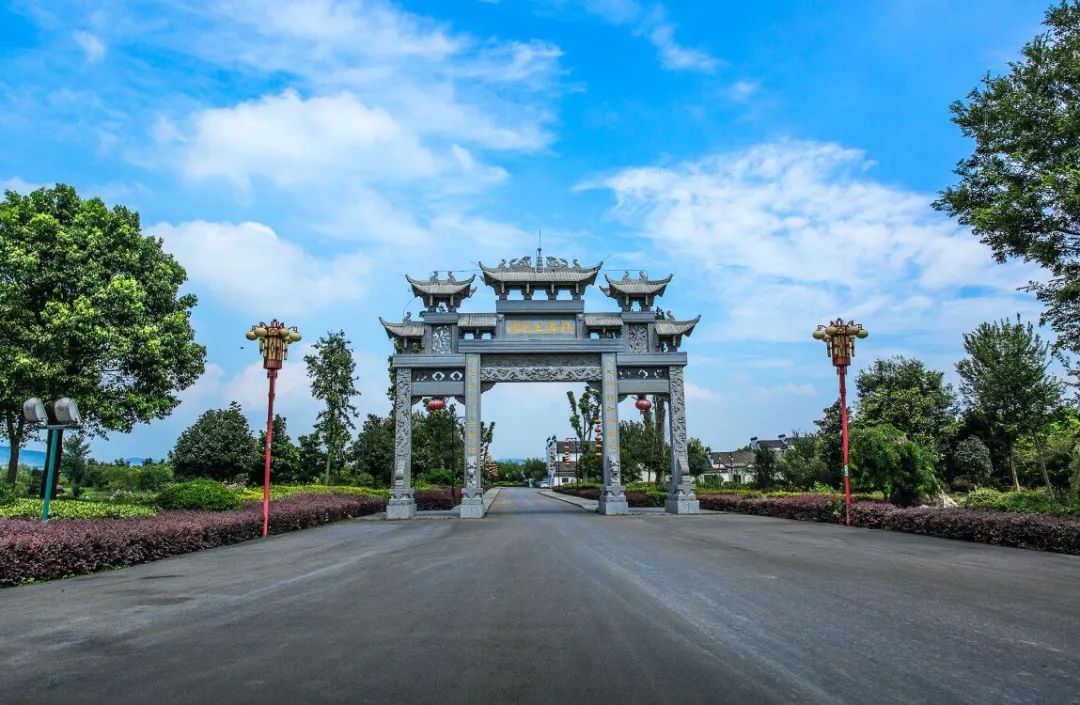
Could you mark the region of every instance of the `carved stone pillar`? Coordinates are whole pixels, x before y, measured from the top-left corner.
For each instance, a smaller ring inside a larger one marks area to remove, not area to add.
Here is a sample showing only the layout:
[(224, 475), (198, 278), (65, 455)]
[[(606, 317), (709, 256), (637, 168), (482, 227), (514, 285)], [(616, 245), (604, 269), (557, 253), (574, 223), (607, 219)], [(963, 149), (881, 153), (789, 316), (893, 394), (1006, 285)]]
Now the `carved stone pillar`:
[(481, 518), (483, 514), (483, 493), (481, 483), (481, 401), (480, 354), (467, 354), (465, 362), (465, 440), (464, 445), (465, 483), (460, 508), (460, 518)]
[(688, 462), (684, 383), (684, 371), (682, 367), (671, 366), (669, 370), (669, 419), (671, 443), (671, 468), (670, 481), (665, 508), (668, 513), (695, 514), (700, 512), (699, 503), (694, 492), (694, 480), (689, 471)]
[(411, 440), (412, 372), (411, 368), (397, 368), (395, 380), (395, 458), (392, 473), (392, 487), (387, 506), (387, 519), (407, 519), (415, 517), (417, 509), (411, 484)]
[(601, 401), (603, 437), (602, 460), (604, 487), (599, 501), (598, 512), (605, 515), (628, 514), (628, 506), (621, 480), (617, 379), (616, 360), (614, 353), (604, 353), (601, 362)]

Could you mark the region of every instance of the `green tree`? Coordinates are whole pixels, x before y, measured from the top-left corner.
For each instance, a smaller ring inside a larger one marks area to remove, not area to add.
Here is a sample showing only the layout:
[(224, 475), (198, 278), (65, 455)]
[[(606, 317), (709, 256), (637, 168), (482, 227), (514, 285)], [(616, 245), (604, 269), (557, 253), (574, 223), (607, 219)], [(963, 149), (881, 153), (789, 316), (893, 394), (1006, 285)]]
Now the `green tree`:
[(344, 463), (344, 451), (351, 438), (351, 433), (355, 428), (354, 420), (358, 413), (352, 401), (359, 393), (355, 385), (355, 362), (349, 342), (342, 331), (328, 333), (313, 344), (314, 352), (304, 357), (311, 384), (312, 396), (325, 404), (317, 419), (314, 429), (325, 449), (325, 484), (330, 484), (332, 466), (340, 471)]
[(417, 476), (437, 470), (447, 470), (462, 483), (464, 470), (464, 428), (458, 416), (459, 410), (455, 403), (449, 402), (444, 410), (436, 412), (414, 412), (412, 430), (412, 470)]
[(777, 475), (778, 465), (777, 455), (771, 450), (762, 446), (758, 446), (754, 451), (754, 458), (752, 468), (755, 484), (760, 489), (764, 489), (770, 487), (773, 483)]
[(577, 473), (578, 479), (583, 481), (595, 476), (602, 471), (600, 462), (591, 451), (595, 443), (594, 434), (594, 425), (601, 417), (601, 394), (591, 387), (587, 387), (580, 397), (575, 397), (574, 391), (567, 391), (567, 397), (570, 409), (569, 423), (580, 444), (581, 452), (577, 466)]
[[(825, 474), (821, 482), (832, 487), (839, 487), (843, 480), (842, 429), (840, 407), (838, 400), (823, 410), (823, 416), (814, 422), (818, 428), (819, 456), (825, 465)], [(849, 408), (848, 415), (850, 420), (852, 415)]]
[(965, 477), (973, 486), (987, 486), (991, 483), (993, 475), (993, 466), (990, 452), (985, 443), (976, 436), (969, 436), (958, 444), (954, 451), (951, 465), (956, 477)]
[[(283, 484), (305, 484), (314, 480), (318, 474), (305, 471), (301, 461), (300, 449), (288, 435), (286, 419), (276, 413), (273, 420), (273, 432), (271, 440), (271, 482)], [(263, 454), (263, 462), (255, 464), (252, 468), (249, 479), (252, 485), (262, 485), (265, 469)], [(266, 435), (265, 429), (259, 431), (257, 445), (260, 453), (265, 453)]]
[(547, 476), (547, 465), (542, 459), (533, 457), (525, 460), (522, 465), (522, 471), (527, 478), (535, 482)]
[(894, 427), (885, 424), (853, 429), (851, 452), (854, 478), (864, 487), (870, 487), (884, 491), (891, 502), (900, 506), (910, 506), (916, 502), (920, 494), (930, 493), (937, 489), (937, 483), (934, 475), (932, 454)]
[(8, 190), (0, 206), (0, 338), (0, 412), (11, 451), (6, 479), (10, 485), (16, 481), (19, 453), (27, 434), (20, 409), (24, 400), (34, 395), (49, 401), (65, 395), (78, 401), (87, 434), (130, 430), (136, 424), (167, 416), (178, 403), (177, 392), (191, 385), (204, 371), (205, 348), (195, 343), (190, 318), (197, 297), (178, 294), (187, 274), (171, 255), (164, 253), (160, 239), (142, 234), (138, 214), (122, 206), (108, 207), (99, 199), (80, 199), (71, 186), (59, 185), (22, 196)]
[(182, 479), (202, 477), (225, 481), (248, 477), (253, 467), (258, 465), (261, 459), (260, 448), (238, 403), (232, 401), (226, 409), (210, 410), (203, 413), (192, 426), (181, 433), (169, 457), (176, 476)]
[[(1047, 372), (1052, 359), (1049, 347), (1035, 331), (1031, 323), (1022, 323), (1018, 315), (1015, 323), (1008, 320), (980, 324), (975, 331), (964, 335), (964, 346), (967, 356), (956, 365), (961, 381), (961, 391), (972, 413), (983, 419), (990, 433), (997, 436), (1002, 446), (1007, 449), (1008, 464), (1015, 490), (1020, 487), (1015, 464), (1015, 443), (1022, 435), (1031, 434), (1041, 459), (1042, 438), (1046, 428), (1062, 401), (1063, 384)], [(1048, 489), (1052, 486), (1043, 464), (1043, 475)]]
[(688, 441), (687, 447), (689, 471), (695, 477), (711, 470), (711, 464), (709, 455), (712, 450), (704, 445), (698, 437), (691, 437)]
[(65, 437), (63, 441), (63, 451), (61, 455), (59, 467), (60, 473), (69, 479), (72, 486), (72, 495), (76, 497), (80, 495), (86, 479), (90, 449), (89, 444), (83, 434), (72, 434)]
[(361, 429), (347, 454), (350, 465), (358, 472), (370, 474), (378, 486), (389, 486), (391, 479), (390, 475), (393, 464), (395, 448), (394, 420), (392, 415), (381, 417), (370, 413), (363, 423)]
[(910, 438), (937, 455), (941, 453), (946, 436), (954, 430), (956, 424), (955, 397), (951, 385), (944, 383), (944, 373), (927, 369), (920, 360), (896, 356), (888, 359), (878, 359), (869, 367), (860, 371), (856, 380), (859, 397), (857, 409), (859, 423), (866, 426), (888, 424), (900, 429)]
[(828, 484), (833, 487), (838, 486), (828, 483), (830, 471), (821, 457), (821, 440), (818, 434), (806, 434), (792, 433), (788, 439), (788, 449), (778, 458), (777, 471), (780, 478), (790, 487), (800, 489), (809, 489), (816, 483)]
[(966, 102), (958, 101), (952, 104), (953, 121), (975, 144), (974, 153), (957, 164), (958, 183), (942, 192), (934, 206), (956, 217), (989, 247), (1000, 263), (1014, 257), (1038, 263), (1050, 273), (1049, 279), (1028, 285), (1045, 305), (1044, 318), (1058, 334), (1058, 345), (1075, 352), (1080, 351), (1080, 169), (1080, 101), (1080, 4), (1070, 1), (1049, 8), (1044, 19), (1047, 30), (1028, 43), (1006, 76), (989, 76), (968, 94)]
[(632, 482), (641, 479), (642, 471), (649, 468), (651, 454), (655, 453), (651, 432), (642, 421), (620, 421), (620, 463), (621, 471), (624, 482)]

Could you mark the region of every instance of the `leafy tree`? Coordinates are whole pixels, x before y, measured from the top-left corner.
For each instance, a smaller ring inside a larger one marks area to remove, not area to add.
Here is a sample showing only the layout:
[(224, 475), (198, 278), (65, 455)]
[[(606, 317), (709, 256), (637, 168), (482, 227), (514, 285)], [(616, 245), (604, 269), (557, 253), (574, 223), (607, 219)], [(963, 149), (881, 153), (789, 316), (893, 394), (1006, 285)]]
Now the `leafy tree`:
[(900, 429), (910, 438), (936, 454), (940, 454), (945, 436), (949, 434), (955, 425), (955, 397), (951, 385), (944, 383), (944, 373), (927, 369), (921, 361), (900, 356), (887, 359), (879, 359), (858, 374), (856, 382), (859, 395), (858, 408), (858, 422), (865, 426), (887, 424)]
[(687, 447), (689, 471), (695, 477), (705, 472), (708, 472), (712, 468), (709, 455), (712, 450), (705, 446), (698, 437), (691, 437), (688, 441)]
[(764, 489), (771, 486), (774, 481), (777, 474), (777, 455), (771, 450), (762, 446), (758, 446), (754, 451), (754, 457), (752, 470), (754, 477), (756, 486), (761, 489)]
[(1008, 75), (984, 78), (981, 85), (969, 92), (966, 102), (956, 101), (951, 107), (954, 122), (975, 144), (974, 153), (957, 164), (958, 183), (942, 192), (934, 206), (956, 217), (991, 248), (999, 263), (1013, 257), (1036, 262), (1050, 272), (1049, 280), (1028, 285), (1045, 305), (1044, 318), (1058, 334), (1058, 346), (1080, 352), (1080, 169), (1080, 101), (1080, 4), (1071, 0), (1049, 8), (1044, 19), (1048, 29), (1023, 47), (1021, 60), (1011, 63)]
[(109, 210), (99, 198), (81, 200), (71, 186), (61, 185), (22, 196), (8, 190), (0, 206), (0, 339), (0, 414), (11, 450), (7, 478), (9, 485), (16, 481), (19, 451), (28, 434), (20, 413), (23, 401), (33, 395), (49, 401), (65, 395), (78, 401), (87, 434), (130, 430), (135, 424), (167, 416), (178, 403), (177, 392), (191, 385), (204, 371), (205, 348), (195, 342), (190, 316), (197, 297), (177, 293), (187, 278), (184, 269), (162, 249), (161, 240), (142, 234), (138, 214), (120, 205)]
[(451, 401), (444, 410), (437, 412), (415, 412), (413, 416), (412, 439), (412, 464), (413, 472), (418, 475), (441, 469), (450, 471), (461, 484), (464, 470), (464, 427), (458, 416), (459, 412), (458, 407)]
[(952, 468), (956, 476), (966, 478), (973, 486), (986, 486), (991, 483), (993, 475), (993, 466), (990, 451), (982, 440), (976, 436), (970, 436), (959, 443), (954, 451), (952, 461)]
[(72, 434), (65, 437), (63, 441), (63, 451), (60, 458), (59, 471), (72, 483), (72, 495), (76, 497), (80, 495), (86, 479), (90, 449), (89, 444), (83, 434)]
[[(271, 478), (273, 482), (284, 484), (305, 484), (312, 481), (317, 477), (317, 473), (311, 472), (302, 465), (300, 449), (291, 439), (287, 432), (286, 419), (280, 415), (275, 414), (273, 421), (273, 432), (271, 440)], [(249, 480), (253, 485), (262, 485), (265, 468), (264, 460), (252, 467)], [(257, 447), (260, 453), (265, 453), (266, 435), (265, 430), (261, 430), (258, 435)]]
[(650, 455), (655, 452), (651, 431), (642, 421), (620, 421), (620, 465), (624, 482), (638, 481), (642, 475), (642, 471), (650, 467)]
[(359, 433), (347, 453), (348, 462), (357, 471), (371, 475), (378, 486), (388, 486), (391, 480), (390, 475), (393, 465), (395, 449), (394, 420), (392, 415), (381, 417), (370, 413), (365, 420)]
[[(1037, 483), (1048, 478), (1053, 488), (1068, 487), (1070, 478), (1070, 466), (1073, 450), (1080, 435), (1080, 422), (1075, 408), (1063, 407), (1057, 411), (1038, 437), (1029, 433), (1020, 437), (1015, 445), (1017, 472), (1022, 484), (1027, 483)], [(1044, 469), (1047, 476), (1042, 477)]]
[(326, 451), (325, 468), (325, 483), (330, 484), (332, 465), (342, 469), (344, 451), (351, 438), (351, 431), (355, 429), (354, 420), (358, 412), (351, 399), (360, 393), (356, 388), (355, 363), (349, 341), (342, 331), (328, 333), (313, 344), (314, 352), (304, 357), (311, 384), (312, 396), (325, 404), (324, 409), (318, 414), (315, 429)]
[(299, 447), (300, 462), (304, 475), (310, 477), (318, 477), (322, 474), (325, 481), (325, 470), (327, 462), (327, 456), (317, 431), (312, 431), (311, 433), (298, 436), (297, 443)]
[[(831, 405), (823, 410), (823, 416), (814, 422), (818, 429), (819, 456), (825, 465), (825, 473), (821, 481), (825, 484), (834, 487), (839, 487), (843, 480), (842, 426), (839, 399)], [(848, 414), (850, 422), (851, 414), (849, 408)]]
[(192, 426), (181, 433), (169, 457), (177, 478), (190, 478), (203, 477), (226, 481), (232, 481), (239, 477), (248, 477), (253, 466), (257, 466), (261, 458), (259, 446), (238, 403), (232, 401), (226, 409), (210, 410), (203, 413)]
[(593, 448), (595, 442), (594, 433), (594, 424), (596, 420), (601, 418), (601, 394), (591, 387), (586, 387), (580, 398), (576, 398), (573, 391), (567, 391), (567, 397), (570, 408), (569, 422), (572, 429), (579, 441), (581, 452), (577, 465), (577, 475), (579, 480), (588, 480), (590, 476), (595, 476), (602, 471), (601, 465), (593, 453), (588, 451)]
[(891, 502), (900, 506), (912, 506), (920, 494), (933, 492), (937, 487), (931, 454), (894, 426), (880, 425), (853, 429), (851, 447), (853, 474), (861, 485), (883, 490)]
[(522, 465), (522, 471), (527, 478), (535, 482), (547, 476), (547, 465), (541, 458), (527, 458)]
[[(1022, 323), (1018, 315), (1015, 323), (1008, 320), (980, 324), (975, 331), (964, 335), (964, 347), (968, 356), (957, 364), (957, 371), (961, 379), (961, 391), (972, 413), (984, 419), (991, 434), (996, 435), (1007, 450), (1009, 467), (1015, 490), (1020, 487), (1015, 465), (1014, 447), (1016, 440), (1025, 434), (1031, 434), (1041, 459), (1042, 436), (1053, 412), (1062, 404), (1063, 384), (1048, 373), (1051, 357), (1049, 347), (1035, 331), (1031, 323)], [(1043, 474), (1047, 487), (1052, 487), (1044, 465)]]
[(818, 434), (805, 434), (793, 433), (788, 439), (788, 449), (778, 458), (777, 469), (779, 477), (789, 486), (800, 489), (808, 489), (818, 483), (825, 484), (829, 474), (829, 469), (821, 458), (821, 440)]

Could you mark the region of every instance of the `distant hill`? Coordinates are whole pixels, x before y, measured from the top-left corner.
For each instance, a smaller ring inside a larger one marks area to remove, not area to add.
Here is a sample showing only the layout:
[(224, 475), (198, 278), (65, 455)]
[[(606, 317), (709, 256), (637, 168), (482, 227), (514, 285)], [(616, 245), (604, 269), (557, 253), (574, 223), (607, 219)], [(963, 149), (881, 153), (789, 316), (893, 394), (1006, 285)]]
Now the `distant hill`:
[[(45, 464), (45, 459), (46, 453), (43, 451), (24, 449), (19, 453), (19, 463), (37, 468), (43, 468)], [(10, 448), (6, 446), (0, 446), (0, 467), (6, 467), (10, 457)]]
[[(46, 453), (43, 451), (24, 449), (19, 453), (19, 463), (25, 465), (36, 468), (44, 468)], [(10, 457), (10, 448), (6, 446), (0, 446), (0, 469), (6, 468), (8, 462)], [(140, 457), (130, 457), (126, 459), (131, 465), (142, 465), (144, 459)]]

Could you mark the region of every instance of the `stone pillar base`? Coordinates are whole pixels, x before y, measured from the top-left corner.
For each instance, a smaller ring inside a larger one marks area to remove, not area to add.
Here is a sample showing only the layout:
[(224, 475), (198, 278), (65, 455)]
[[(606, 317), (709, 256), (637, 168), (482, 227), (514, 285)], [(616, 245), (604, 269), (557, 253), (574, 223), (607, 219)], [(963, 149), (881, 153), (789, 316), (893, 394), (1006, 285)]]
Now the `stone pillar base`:
[(700, 514), (700, 508), (699, 501), (692, 495), (688, 498), (677, 498), (665, 500), (665, 510), (667, 513), (680, 514)]
[(409, 495), (398, 497), (393, 497), (387, 501), (386, 518), (389, 520), (412, 519), (416, 517), (417, 509), (414, 497)]
[(629, 507), (622, 486), (613, 485), (605, 488), (599, 500), (597, 512), (602, 515), (625, 515), (629, 513)]
[(483, 496), (481, 495), (471, 497), (467, 496), (462, 498), (459, 508), (459, 516), (463, 519), (474, 519), (483, 518), (484, 514)]

